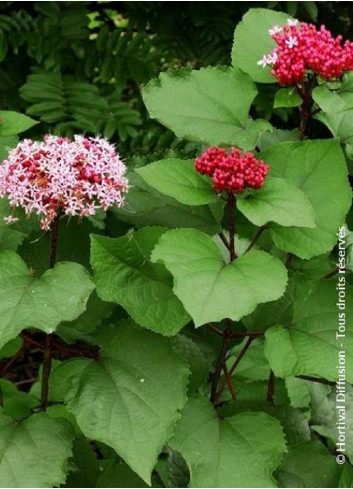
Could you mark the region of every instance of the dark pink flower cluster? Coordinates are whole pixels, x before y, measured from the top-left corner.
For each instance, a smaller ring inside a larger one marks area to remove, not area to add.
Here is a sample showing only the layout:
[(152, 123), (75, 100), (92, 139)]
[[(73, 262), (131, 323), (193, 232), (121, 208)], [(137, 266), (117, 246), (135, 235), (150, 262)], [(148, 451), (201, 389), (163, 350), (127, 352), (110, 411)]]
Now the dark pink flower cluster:
[(340, 35), (335, 38), (332, 35), (323, 25), (318, 30), (314, 25), (305, 23), (297, 25), (297, 21), (289, 19), (288, 24), (282, 27), (274, 26), (269, 32), (278, 45), (268, 56), (265, 56), (257, 63), (264, 67), (268, 65), (272, 67), (271, 73), (277, 80), (280, 85), (294, 85), (303, 81), (307, 71), (311, 71), (327, 80), (332, 80), (340, 78), (344, 71), (353, 70), (353, 43), (347, 40), (342, 45), (342, 36)]
[[(126, 168), (112, 145), (106, 140), (100, 137), (88, 138), (77, 134), (73, 140), (61, 137), (46, 135), (44, 141), (36, 142), (28, 139), (20, 142), (17, 147), (10, 151), (7, 159), (0, 164), (0, 197), (7, 196), (13, 208), (22, 207), (27, 214), (35, 213), (41, 216), (41, 227), (45, 230), (49, 229), (51, 223), (57, 216), (59, 212), (72, 216), (77, 215), (81, 217), (94, 215), (99, 208), (105, 209), (114, 204), (121, 206), (124, 201), (123, 195), (128, 189), (128, 182), (124, 175)], [(9, 223), (18, 220), (13, 216), (9, 216), (4, 219)]]
[(219, 193), (225, 191), (238, 194), (243, 193), (246, 188), (259, 189), (262, 187), (266, 176), (269, 170), (269, 166), (262, 161), (256, 159), (252, 152), (247, 152), (242, 153), (239, 149), (232, 147), (229, 154), (223, 149), (216, 146), (208, 148), (203, 155), (195, 159), (195, 167), (198, 172), (212, 177), (214, 190)]

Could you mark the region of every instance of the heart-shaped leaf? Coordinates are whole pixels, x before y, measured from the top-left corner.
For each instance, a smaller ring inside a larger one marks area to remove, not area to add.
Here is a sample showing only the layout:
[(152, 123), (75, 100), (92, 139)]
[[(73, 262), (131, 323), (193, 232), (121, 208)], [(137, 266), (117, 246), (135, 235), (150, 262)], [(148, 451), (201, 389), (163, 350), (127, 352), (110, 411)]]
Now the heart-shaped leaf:
[(97, 235), (92, 235), (92, 248), (91, 259), (98, 296), (105, 301), (115, 302), (123, 306), (137, 323), (149, 329), (167, 335), (172, 335), (176, 333), (189, 321), (189, 317), (178, 298), (174, 294), (172, 288), (172, 278), (163, 265), (150, 262), (151, 252), (165, 228), (154, 228), (145, 228), (133, 233), (129, 233), (123, 237), (114, 239)]
[[(174, 436), (170, 443), (172, 448), (180, 452), (187, 462), (191, 473), (191, 482), (190, 487), (238, 488), (243, 487), (276, 487), (272, 474), (281, 462), (282, 456), (286, 451), (284, 435), (280, 424), (278, 420), (262, 412), (248, 412), (239, 414), (223, 419), (219, 419), (212, 405), (205, 398), (191, 398), (183, 409), (181, 419), (177, 425)], [(256, 468), (252, 471), (249, 467)]]
[(314, 210), (307, 196), (299, 189), (282, 178), (275, 178), (271, 177), (266, 179), (265, 183), (262, 189), (238, 196), (237, 201), (237, 207), (250, 221), (256, 225), (261, 226), (270, 222), (274, 222), (282, 226), (297, 226), (315, 228), (315, 215)]
[(49, 333), (53, 332), (61, 321), (72, 321), (85, 311), (87, 300), (94, 287), (93, 283), (86, 270), (79, 264), (67, 262), (60, 262), (52, 269), (47, 271), (39, 278), (33, 277), (23, 260), (15, 253), (11, 251), (5, 250), (0, 252), (0, 347), (16, 336), (25, 328), (36, 328)]
[(16, 422), (11, 418), (1, 413), (0, 418), (0, 483), (2, 487), (14, 488), (27, 487), (35, 487), (39, 488), (58, 487), (65, 482), (66, 475), (65, 466), (71, 454), (73, 431), (68, 423), (61, 419), (52, 419), (45, 413), (35, 414), (20, 423)]
[(273, 146), (260, 155), (270, 167), (271, 176), (283, 178), (289, 183), (294, 185), (305, 193), (314, 210), (316, 227), (312, 229), (305, 227), (277, 228), (271, 229), (271, 235), (277, 247), (285, 251), (292, 253), (301, 258), (308, 259), (330, 251), (337, 241), (337, 229), (343, 222), (352, 202), (352, 193), (348, 181), (347, 169), (343, 153), (337, 140), (328, 139), (299, 142), (287, 142)]
[(162, 261), (174, 277), (174, 290), (186, 309), (194, 320), (196, 327), (211, 321), (219, 321), (225, 318), (237, 320), (252, 312), (258, 304), (278, 299), (285, 291), (287, 280), (287, 273), (283, 264), (276, 258), (262, 251), (253, 251), (228, 264), (224, 262), (221, 251), (213, 240), (205, 234), (199, 231), (189, 229), (168, 231), (163, 234), (152, 254), (152, 261)]
[(184, 361), (174, 351), (169, 339), (138, 327), (130, 321), (122, 321), (115, 327), (105, 329), (100, 343), (104, 349), (100, 360), (87, 363), (86, 360), (78, 360), (74, 363), (83, 363), (83, 368), (79, 372), (78, 382), (71, 382), (75, 386), (67, 393), (69, 410), (74, 414), (81, 429), (86, 436), (102, 442), (114, 448), (117, 452), (140, 477), (149, 484), (151, 473), (164, 444), (171, 437), (178, 415), (178, 410), (182, 408), (186, 400), (186, 392), (189, 371)]
[(209, 177), (200, 175), (195, 169), (194, 164), (194, 160), (184, 160), (171, 158), (157, 161), (135, 171), (146, 181), (146, 183), (164, 194), (174, 198), (179, 202), (186, 205), (204, 205), (216, 201), (217, 197), (216, 193), (212, 190), (212, 182)]
[(236, 141), (238, 147), (245, 149), (253, 149), (259, 136), (262, 132), (272, 130), (272, 126), (267, 121), (259, 119), (253, 122), (248, 115), (251, 104), (257, 93), (256, 87), (248, 75), (236, 68), (217, 66), (219, 67), (209, 67), (191, 71), (185, 69), (174, 72), (162, 73), (159, 78), (151, 81), (145, 88), (143, 94), (144, 101), (151, 117), (157, 119), (167, 127), (173, 130), (178, 137), (207, 143), (212, 145), (219, 144), (232, 144)]

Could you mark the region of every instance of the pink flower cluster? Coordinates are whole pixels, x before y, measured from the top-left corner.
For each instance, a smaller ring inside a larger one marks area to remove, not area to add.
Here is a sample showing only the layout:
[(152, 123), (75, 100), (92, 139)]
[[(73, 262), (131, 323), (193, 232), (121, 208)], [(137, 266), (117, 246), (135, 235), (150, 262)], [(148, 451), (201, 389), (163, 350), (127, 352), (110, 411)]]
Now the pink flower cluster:
[(262, 187), (269, 169), (269, 165), (266, 165), (262, 160), (257, 160), (251, 151), (242, 153), (239, 149), (232, 147), (229, 154), (223, 149), (216, 146), (208, 148), (203, 155), (195, 159), (195, 167), (198, 172), (212, 177), (214, 190), (219, 193), (225, 191), (238, 194), (243, 193), (246, 188), (259, 189)]
[(268, 31), (278, 46), (267, 56), (265, 56), (257, 63), (261, 66), (272, 66), (271, 73), (277, 80), (280, 85), (294, 85), (303, 81), (308, 70), (328, 80), (332, 80), (340, 78), (345, 70), (353, 70), (353, 43), (347, 40), (342, 44), (342, 36), (340, 35), (335, 38), (332, 35), (323, 25), (318, 30), (313, 24), (301, 23), (299, 27), (296, 20), (288, 19), (288, 25), (281, 27), (275, 25)]
[[(79, 135), (74, 136), (73, 140), (62, 137), (46, 135), (43, 141), (37, 142), (28, 139), (20, 142), (17, 147), (11, 150), (7, 159), (0, 164), (0, 197), (7, 196), (11, 205), (15, 207), (21, 207), (25, 210), (26, 214), (35, 213), (41, 216), (41, 229), (49, 230), (52, 221), (61, 213), (71, 216), (93, 216), (98, 208), (106, 209), (113, 204), (120, 206), (124, 203), (123, 195), (128, 189), (128, 181), (124, 176), (126, 169), (114, 148), (107, 140), (97, 137), (86, 137)], [(9, 223), (18, 220), (11, 215), (4, 219)]]

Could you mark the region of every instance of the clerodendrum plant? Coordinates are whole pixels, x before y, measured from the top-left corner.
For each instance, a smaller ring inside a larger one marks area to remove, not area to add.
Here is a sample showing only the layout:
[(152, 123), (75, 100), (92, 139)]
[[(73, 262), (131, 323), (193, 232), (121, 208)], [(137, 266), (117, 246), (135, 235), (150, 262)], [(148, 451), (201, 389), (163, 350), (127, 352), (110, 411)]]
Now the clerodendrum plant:
[[(131, 170), (126, 181), (124, 165), (107, 141), (77, 136), (74, 141), (50, 136), (42, 143), (21, 142), (0, 167), (0, 192), (6, 199), (0, 208), (8, 224), (3, 229), (2, 248), (17, 248), (5, 244), (9, 232), (19, 246), (18, 253), (6, 250), (0, 252), (0, 349), (2, 375), (8, 378), (17, 361), (39, 350), (44, 367), (29, 393), (20, 392), (7, 380), (1, 380), (0, 455), (0, 486), (5, 487), (50, 487), (66, 483), (75, 487), (186, 487), (352, 487), (353, 430), (352, 425), (353, 374), (352, 225), (352, 196), (349, 181), (353, 143), (353, 44), (333, 38), (330, 33), (269, 10), (251, 9), (236, 28), (231, 66), (167, 72), (144, 87), (144, 100), (151, 116), (175, 132), (177, 136), (200, 144), (197, 159), (168, 158)], [(250, 118), (251, 103), (273, 92), (275, 109), (298, 111), (298, 128), (288, 130), (274, 128), (267, 120)], [(35, 223), (21, 219), (20, 208), (27, 214), (40, 214), (45, 237), (34, 244), (25, 240)], [(50, 269), (39, 278), (44, 250), (50, 250)], [(85, 258), (85, 235), (95, 229), (90, 238), (90, 266)], [(106, 224), (98, 212), (113, 207)], [(82, 253), (69, 252), (77, 239)], [(83, 222), (66, 223), (77, 214)], [(48, 234), (52, 246), (41, 245)], [(327, 139), (313, 139), (317, 130)], [(336, 382), (341, 395), (336, 401)]]

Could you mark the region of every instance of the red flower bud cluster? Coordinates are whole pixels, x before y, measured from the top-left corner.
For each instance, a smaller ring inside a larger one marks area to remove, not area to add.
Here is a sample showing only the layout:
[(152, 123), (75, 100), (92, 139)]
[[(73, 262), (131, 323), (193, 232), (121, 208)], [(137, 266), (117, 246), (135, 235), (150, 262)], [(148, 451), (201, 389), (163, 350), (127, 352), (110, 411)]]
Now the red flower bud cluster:
[(318, 29), (313, 25), (302, 22), (298, 27), (295, 21), (288, 19), (288, 25), (282, 27), (274, 26), (269, 32), (278, 45), (270, 54), (257, 63), (264, 67), (268, 65), (272, 67), (271, 74), (276, 77), (280, 85), (294, 85), (303, 81), (307, 71), (310, 70), (328, 80), (332, 80), (340, 78), (345, 70), (353, 70), (353, 43), (347, 40), (342, 45), (342, 36), (340, 35), (335, 38), (332, 35), (323, 25)]
[(239, 149), (232, 147), (229, 154), (223, 149), (216, 146), (208, 148), (203, 155), (195, 159), (195, 167), (198, 172), (212, 177), (214, 190), (219, 193), (225, 191), (238, 194), (243, 193), (246, 188), (259, 189), (262, 187), (266, 176), (269, 170), (269, 166), (262, 161), (256, 159), (252, 152), (247, 152), (242, 153)]

